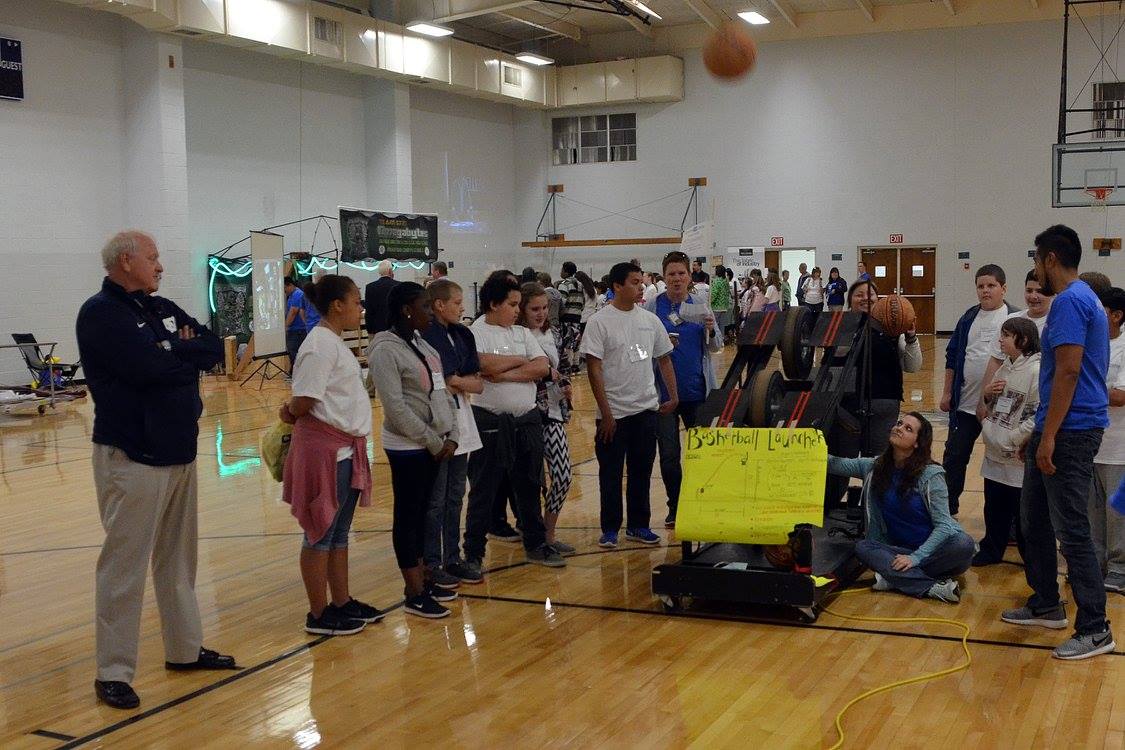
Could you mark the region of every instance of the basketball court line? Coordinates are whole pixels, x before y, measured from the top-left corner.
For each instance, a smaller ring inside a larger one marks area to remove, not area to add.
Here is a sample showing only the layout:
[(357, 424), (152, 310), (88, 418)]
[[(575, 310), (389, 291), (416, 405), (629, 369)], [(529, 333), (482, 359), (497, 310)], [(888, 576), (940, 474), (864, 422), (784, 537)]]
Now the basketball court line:
[[(759, 624), (857, 634), (913, 638), (961, 643), (961, 639), (956, 637), (875, 629), (801, 623), (792, 621), (698, 612), (672, 612), (625, 607), (552, 601), (552, 607), (623, 614), (632, 614), (722, 622)], [(208, 685), (83, 736), (77, 737), (59, 746), (56, 750), (78, 747), (252, 675), (310, 650), (332, 639), (332, 636), (318, 636), (313, 640)], [(459, 598), (543, 607), (544, 601), (517, 597), (497, 596), (458, 592)], [(984, 639), (969, 638), (968, 642), (975, 645), (1005, 647), (1043, 651), (1053, 650), (1055, 646)], [(672, 545), (655, 545), (642, 547), (622, 547), (576, 554), (571, 558), (639, 550), (666, 549)], [(530, 565), (524, 561), (487, 570), (490, 575)], [(401, 607), (404, 602), (400, 601), (384, 610), (387, 614)], [(1125, 651), (1112, 651), (1109, 656), (1125, 656)]]
[[(587, 610), (726, 622), (738, 622), (838, 632), (938, 640), (961, 643), (961, 637), (881, 630), (870, 628), (855, 628), (839, 626), (800, 623), (791, 621), (697, 612), (672, 612), (605, 605), (595, 605), (551, 600), (551, 606)], [(1046, 651), (1053, 651), (1056, 646), (987, 639), (968, 638), (971, 644)], [(544, 601), (512, 597), (459, 593), (465, 599), (532, 605), (543, 608)], [(1116, 650), (1107, 655), (1116, 656), (1125, 656), (1125, 651)]]
[(63, 741), (68, 741), (76, 739), (74, 736), (43, 729), (38, 729), (28, 733), (30, 735), (42, 737), (50, 739), (55, 739)]

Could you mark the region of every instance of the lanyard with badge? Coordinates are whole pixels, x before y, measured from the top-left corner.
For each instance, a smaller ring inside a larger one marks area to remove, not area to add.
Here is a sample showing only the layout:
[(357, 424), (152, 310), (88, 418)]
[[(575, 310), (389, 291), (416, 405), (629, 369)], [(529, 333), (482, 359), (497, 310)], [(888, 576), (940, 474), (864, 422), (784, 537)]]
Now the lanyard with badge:
[(417, 344), (424, 341), (418, 333), (414, 333), (414, 340), (407, 342), (429, 371), (431, 382), (431, 393), (435, 391), (445, 390), (446, 385), (440, 361), (440, 359), (435, 360), (431, 357), (423, 353)]

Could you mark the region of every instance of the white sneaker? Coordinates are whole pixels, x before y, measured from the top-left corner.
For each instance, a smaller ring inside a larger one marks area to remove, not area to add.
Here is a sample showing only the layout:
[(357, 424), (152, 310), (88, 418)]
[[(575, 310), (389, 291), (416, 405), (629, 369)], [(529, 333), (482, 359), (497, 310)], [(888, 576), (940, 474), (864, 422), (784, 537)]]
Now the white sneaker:
[(926, 596), (948, 603), (959, 603), (959, 589), (956, 580), (947, 579), (934, 583), (926, 593)]

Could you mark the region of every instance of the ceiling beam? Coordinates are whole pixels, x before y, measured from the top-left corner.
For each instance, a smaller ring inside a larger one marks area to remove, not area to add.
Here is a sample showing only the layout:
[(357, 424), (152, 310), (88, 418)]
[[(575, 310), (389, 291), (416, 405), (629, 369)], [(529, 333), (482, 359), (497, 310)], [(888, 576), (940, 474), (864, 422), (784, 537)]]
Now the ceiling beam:
[(498, 13), (535, 4), (534, 0), (508, 0), (504, 2), (498, 2), (494, 0), (450, 0), (448, 4), (448, 11), (446, 15), (438, 16), (433, 19), (435, 23), (446, 23), (492, 13)]
[(634, 16), (630, 15), (620, 16), (628, 22), (631, 27), (643, 36), (650, 37), (653, 35), (652, 26), (643, 22)]
[(956, 11), (952, 0), (942, 0), (944, 6), (948, 11), (952, 15), (956, 15)]
[(685, 4), (693, 11), (706, 23), (712, 28), (717, 28), (723, 24), (727, 19), (724, 15), (717, 11), (705, 0), (684, 0)]
[[(653, 33), (651, 24), (646, 24), (635, 16), (627, 13), (612, 13), (612, 15), (617, 15), (628, 23), (635, 30), (642, 35), (647, 37), (651, 37)], [(585, 8), (604, 13), (615, 6), (612, 2), (608, 4), (594, 0), (568, 0), (574, 7), (581, 8)]]
[(500, 12), (499, 15), (577, 41), (582, 41), (582, 29), (576, 24), (555, 18), (546, 14), (530, 8), (517, 8)]
[(769, 0), (770, 3), (779, 14), (793, 27), (797, 28), (797, 20), (796, 13), (788, 3), (788, 0)]
[(874, 14), (873, 3), (869, 0), (855, 0), (856, 4), (870, 22), (875, 22)]

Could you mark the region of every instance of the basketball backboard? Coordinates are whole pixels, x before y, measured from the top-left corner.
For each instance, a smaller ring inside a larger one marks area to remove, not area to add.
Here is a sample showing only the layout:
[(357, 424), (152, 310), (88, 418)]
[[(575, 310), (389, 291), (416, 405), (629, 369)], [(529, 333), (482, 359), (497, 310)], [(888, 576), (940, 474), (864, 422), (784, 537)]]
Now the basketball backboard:
[(1088, 207), (1099, 201), (1099, 196), (1103, 196), (1106, 205), (1125, 205), (1125, 141), (1097, 143), (1062, 143), (1054, 145), (1052, 151), (1053, 192), (1052, 207)]

